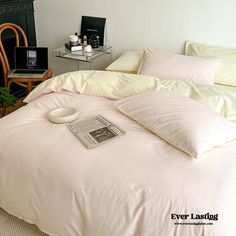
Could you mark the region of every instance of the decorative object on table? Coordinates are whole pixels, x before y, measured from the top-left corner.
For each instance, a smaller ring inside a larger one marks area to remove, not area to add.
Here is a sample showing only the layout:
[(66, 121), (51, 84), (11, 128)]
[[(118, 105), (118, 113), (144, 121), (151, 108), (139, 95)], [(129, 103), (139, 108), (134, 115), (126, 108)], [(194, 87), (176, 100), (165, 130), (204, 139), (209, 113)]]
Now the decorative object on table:
[(1, 117), (5, 116), (6, 112), (6, 108), (9, 106), (14, 106), (16, 104), (17, 98), (13, 95), (10, 94), (10, 89), (5, 87), (0, 87), (0, 117)]
[[(87, 39), (90, 44), (91, 37), (95, 36), (93, 35), (98, 35), (99, 37), (99, 45), (102, 46), (105, 44), (105, 32), (106, 18), (95, 17), (87, 16), (82, 16), (81, 30), (81, 34), (82, 38), (85, 34), (87, 38)], [(92, 45), (91, 45), (92, 47), (94, 46)]]
[(87, 45), (84, 49), (84, 52), (89, 53), (93, 52), (92, 51), (92, 49), (91, 45)]
[(89, 44), (90, 44), (92, 48), (98, 48), (100, 46), (100, 42), (99, 35), (98, 34), (95, 34), (91, 35), (91, 36), (89, 40)]
[(83, 44), (85, 48), (87, 45), (87, 36), (85, 34), (83, 37)]
[(77, 51), (82, 50), (83, 46), (82, 48), (81, 40), (80, 36), (76, 33), (73, 35), (69, 35), (69, 42), (67, 43), (65, 43), (65, 48), (66, 48), (71, 51), (74, 52), (72, 51)]
[(79, 43), (79, 38), (77, 34), (77, 33), (73, 35), (70, 35), (69, 37), (69, 41), (71, 45), (71, 46), (75, 46), (79, 45), (80, 41)]

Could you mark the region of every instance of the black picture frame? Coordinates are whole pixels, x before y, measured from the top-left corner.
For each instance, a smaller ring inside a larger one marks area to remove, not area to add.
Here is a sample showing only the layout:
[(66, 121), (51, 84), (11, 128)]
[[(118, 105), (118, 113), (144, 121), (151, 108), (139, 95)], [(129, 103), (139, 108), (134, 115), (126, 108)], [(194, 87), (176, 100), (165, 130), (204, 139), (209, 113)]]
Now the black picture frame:
[(104, 46), (104, 42), (106, 18), (89, 16), (82, 16), (81, 29), (81, 34), (82, 40), (85, 35), (87, 36), (88, 43), (90, 40), (91, 36), (97, 35), (99, 36), (99, 40), (100, 46)]

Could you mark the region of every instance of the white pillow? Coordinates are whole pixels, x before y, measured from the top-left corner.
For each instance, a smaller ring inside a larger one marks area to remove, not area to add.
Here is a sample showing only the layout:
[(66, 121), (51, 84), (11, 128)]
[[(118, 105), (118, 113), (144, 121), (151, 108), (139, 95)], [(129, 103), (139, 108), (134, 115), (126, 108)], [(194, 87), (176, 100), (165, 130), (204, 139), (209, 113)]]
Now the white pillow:
[(128, 73), (137, 74), (138, 69), (143, 55), (143, 52), (141, 51), (127, 51), (123, 53), (122, 54), (122, 55), (107, 67), (106, 70), (109, 71), (121, 72)]
[(214, 111), (191, 99), (183, 96), (175, 92), (161, 88), (161, 89), (148, 92), (133, 96), (118, 101), (114, 103), (120, 111), (136, 121), (169, 143), (192, 156), (199, 159), (205, 152), (209, 151), (214, 147), (230, 141), (236, 138), (236, 125), (230, 121), (222, 117)]
[(190, 41), (186, 42), (185, 50), (185, 54), (190, 56), (205, 57), (212, 57), (220, 59), (220, 62), (217, 71), (215, 81), (215, 83), (228, 85), (231, 86), (236, 86), (236, 49), (225, 48), (213, 46), (211, 46)]
[(219, 61), (218, 59), (210, 58), (204, 58), (187, 56), (168, 52), (164, 52), (156, 51), (152, 49), (145, 49), (144, 51), (143, 60), (140, 66), (138, 73), (140, 74), (147, 75), (156, 76), (161, 79), (167, 79), (182, 80), (193, 83), (203, 85), (213, 85), (217, 68)]

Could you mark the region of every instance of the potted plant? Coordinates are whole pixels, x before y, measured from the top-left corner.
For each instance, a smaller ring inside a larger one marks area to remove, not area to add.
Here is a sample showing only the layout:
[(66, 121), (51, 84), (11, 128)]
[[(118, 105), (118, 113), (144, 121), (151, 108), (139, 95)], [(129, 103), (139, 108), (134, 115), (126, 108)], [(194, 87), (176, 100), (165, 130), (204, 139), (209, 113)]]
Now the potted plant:
[(9, 106), (14, 106), (16, 104), (17, 98), (13, 95), (10, 94), (10, 89), (5, 87), (0, 87), (0, 117), (3, 117), (6, 113), (6, 108)]

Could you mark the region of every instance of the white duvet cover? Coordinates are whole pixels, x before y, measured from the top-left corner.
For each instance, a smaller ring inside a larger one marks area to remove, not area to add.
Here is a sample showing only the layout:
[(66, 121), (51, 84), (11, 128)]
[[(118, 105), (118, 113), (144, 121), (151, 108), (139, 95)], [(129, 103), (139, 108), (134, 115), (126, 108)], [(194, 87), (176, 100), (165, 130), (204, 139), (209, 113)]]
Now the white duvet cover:
[[(204, 159), (197, 160), (170, 145), (138, 124), (119, 112), (113, 104), (113, 100), (107, 98), (70, 92), (69, 91), (50, 93), (33, 100), (26, 106), (0, 120), (0, 207), (12, 214), (30, 223), (36, 224), (42, 231), (55, 236), (184, 236), (236, 236), (236, 142), (232, 142), (222, 147), (213, 148)], [(80, 112), (79, 120), (99, 113), (127, 131), (126, 135), (90, 150), (86, 149), (63, 124), (53, 124), (46, 119), (47, 111), (60, 106), (68, 106), (77, 108)], [(46, 87), (51, 91), (49, 82)]]

